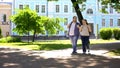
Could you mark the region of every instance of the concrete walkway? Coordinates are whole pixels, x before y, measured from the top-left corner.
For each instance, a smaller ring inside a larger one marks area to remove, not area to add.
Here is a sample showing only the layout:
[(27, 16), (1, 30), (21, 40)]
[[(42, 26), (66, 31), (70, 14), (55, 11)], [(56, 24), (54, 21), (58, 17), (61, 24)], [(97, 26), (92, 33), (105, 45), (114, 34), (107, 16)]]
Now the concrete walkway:
[(110, 56), (106, 53), (110, 50), (112, 50), (120, 48), (120, 42), (114, 42), (116, 43), (111, 43), (95, 45), (91, 46), (91, 50), (90, 53), (92, 54), (83, 55), (82, 52), (81, 48), (78, 49), (78, 54), (76, 55), (71, 55), (72, 48), (68, 49), (61, 50), (45, 51), (39, 51), (23, 50), (10, 48), (4, 47), (0, 47), (0, 68), (120, 68), (120, 56), (112, 57), (114, 56)]

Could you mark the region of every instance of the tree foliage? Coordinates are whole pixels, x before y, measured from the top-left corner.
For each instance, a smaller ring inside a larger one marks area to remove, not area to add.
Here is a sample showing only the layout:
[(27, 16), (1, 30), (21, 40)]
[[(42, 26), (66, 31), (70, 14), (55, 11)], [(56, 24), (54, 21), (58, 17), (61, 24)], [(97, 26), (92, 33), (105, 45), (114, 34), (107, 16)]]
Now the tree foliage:
[[(120, 0), (98, 0), (102, 2), (100, 3), (105, 6), (106, 6), (107, 9), (108, 6), (109, 5), (114, 8), (117, 12), (120, 12)], [(105, 9), (105, 8), (104, 7), (104, 9)]]
[(29, 33), (29, 32), (33, 34), (33, 40), (34, 42), (35, 34), (45, 34), (46, 32), (46, 31), (50, 34), (54, 34), (58, 31), (56, 30), (62, 31), (63, 29), (60, 24), (61, 20), (58, 18), (51, 18), (44, 16), (40, 16), (34, 11), (26, 7), (22, 10), (18, 10), (16, 14), (11, 17), (12, 22), (17, 26), (12, 30), (14, 31), (18, 33), (18, 34), (22, 34), (23, 35)]

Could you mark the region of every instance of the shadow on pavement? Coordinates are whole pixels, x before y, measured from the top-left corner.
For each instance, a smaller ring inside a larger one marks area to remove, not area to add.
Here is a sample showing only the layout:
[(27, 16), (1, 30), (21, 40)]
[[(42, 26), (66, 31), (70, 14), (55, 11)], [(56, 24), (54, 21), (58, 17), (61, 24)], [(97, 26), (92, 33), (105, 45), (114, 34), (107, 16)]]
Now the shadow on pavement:
[(97, 44), (91, 44), (91, 47), (90, 45), (92, 51), (93, 50), (110, 50), (119, 49), (120, 47), (120, 42), (116, 42), (112, 43), (108, 43), (100, 44), (95, 45)]
[[(1, 49), (0, 50), (0, 68), (119, 68), (120, 59), (116, 59), (104, 57), (95, 55), (90, 55), (92, 54), (86, 55), (81, 54), (75, 55), (70, 56), (72, 57), (66, 58), (46, 58), (38, 56), (34, 56), (30, 54), (32, 53), (27, 53), (27, 51), (22, 52), (24, 51), (13, 50), (16, 52), (12, 52), (12, 50), (14, 49), (7, 49), (3, 48)], [(9, 52), (10, 50), (11, 52)]]

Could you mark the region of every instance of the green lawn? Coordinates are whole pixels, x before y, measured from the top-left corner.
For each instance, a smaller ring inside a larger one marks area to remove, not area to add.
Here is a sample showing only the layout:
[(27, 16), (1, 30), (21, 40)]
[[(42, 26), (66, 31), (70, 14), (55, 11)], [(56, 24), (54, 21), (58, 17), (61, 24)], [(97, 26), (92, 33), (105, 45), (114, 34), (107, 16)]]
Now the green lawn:
[(118, 50), (113, 50), (109, 52), (109, 55), (116, 56), (120, 56), (120, 49), (116, 49)]
[[(0, 46), (4, 46), (16, 48), (21, 48), (19, 49), (23, 48), (22, 49), (37, 50), (55, 50), (62, 49), (71, 48), (71, 44), (70, 40), (50, 40), (48, 41), (38, 41), (33, 43), (29, 43), (29, 44), (25, 42), (15, 43), (0, 43)], [(95, 40), (90, 40), (91, 42), (91, 44), (98, 44), (105, 43), (116, 42), (116, 40), (100, 40), (102, 39), (97, 40), (93, 39)], [(78, 41), (78, 46), (81, 46), (81, 40)]]

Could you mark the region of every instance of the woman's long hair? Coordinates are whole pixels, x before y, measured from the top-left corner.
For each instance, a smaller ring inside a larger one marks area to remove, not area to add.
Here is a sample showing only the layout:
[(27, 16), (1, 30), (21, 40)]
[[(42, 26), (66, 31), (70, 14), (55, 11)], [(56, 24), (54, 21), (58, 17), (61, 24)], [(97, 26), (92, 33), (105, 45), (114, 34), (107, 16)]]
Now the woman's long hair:
[(85, 23), (88, 25), (89, 25), (86, 19), (82, 19), (87, 22)]

